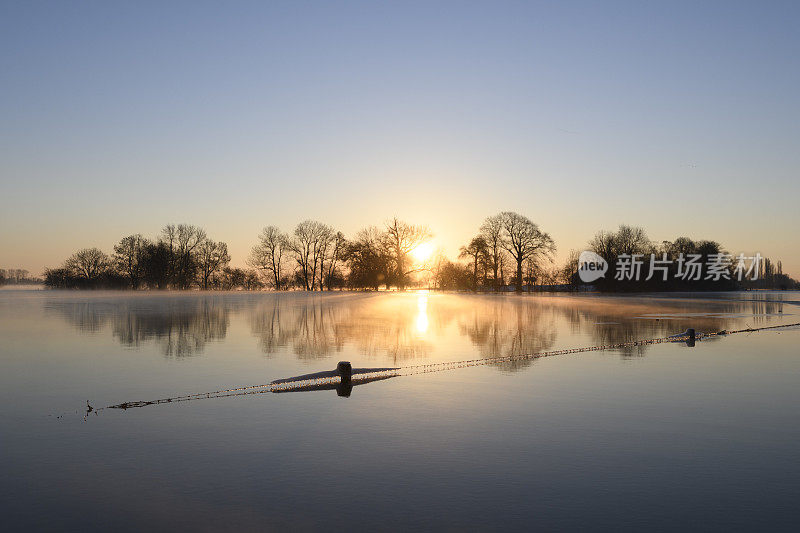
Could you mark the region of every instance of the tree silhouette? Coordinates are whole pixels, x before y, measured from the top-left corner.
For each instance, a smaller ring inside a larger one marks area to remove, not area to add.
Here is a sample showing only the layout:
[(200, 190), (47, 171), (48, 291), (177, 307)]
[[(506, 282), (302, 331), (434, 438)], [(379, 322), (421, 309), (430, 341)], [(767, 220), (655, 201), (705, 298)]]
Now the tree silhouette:
[(274, 226), (268, 226), (263, 229), (258, 238), (259, 240), (258, 244), (252, 248), (248, 263), (252, 267), (266, 275), (276, 290), (281, 290), (283, 288), (283, 275), (285, 267), (284, 263), (290, 247), (289, 237)]
[(393, 264), (395, 278), (398, 288), (404, 289), (407, 284), (408, 276), (419, 269), (408, 268), (411, 263), (408, 257), (411, 252), (419, 245), (433, 236), (426, 226), (416, 226), (400, 221), (395, 217), (386, 224), (386, 228), (383, 238), (384, 247)]
[(514, 212), (504, 212), (500, 214), (504, 233), (502, 244), (504, 248), (516, 262), (516, 290), (521, 293), (523, 282), (523, 264), (528, 260), (535, 261), (543, 257), (551, 258), (556, 248), (553, 240), (548, 233), (542, 232), (536, 224), (526, 217)]
[(477, 288), (478, 284), (478, 268), (481, 261), (489, 257), (489, 251), (486, 239), (482, 236), (477, 236), (472, 239), (469, 244), (460, 248), (459, 258), (469, 258), (472, 264), (473, 269), (472, 274), (472, 281), (473, 289)]

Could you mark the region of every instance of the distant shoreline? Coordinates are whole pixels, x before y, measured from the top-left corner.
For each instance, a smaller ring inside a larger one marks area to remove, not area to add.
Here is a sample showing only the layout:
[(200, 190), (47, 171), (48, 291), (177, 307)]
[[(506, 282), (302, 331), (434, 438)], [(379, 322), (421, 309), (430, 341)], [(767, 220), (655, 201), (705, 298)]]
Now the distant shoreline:
[(593, 289), (548, 289), (517, 292), (512, 289), (497, 291), (477, 291), (420, 287), (408, 288), (404, 290), (392, 289), (350, 289), (346, 288), (320, 291), (308, 291), (300, 289), (283, 290), (279, 291), (266, 289), (155, 289), (83, 288), (51, 288), (43, 284), (8, 285), (0, 286), (0, 291), (19, 291), (32, 290), (65, 293), (69, 292), (82, 293), (89, 293), (108, 292), (130, 294), (219, 294), (241, 293), (256, 294), (260, 293), (269, 294), (306, 294), (310, 295), (356, 293), (413, 293), (424, 292), (429, 293), (477, 295), (517, 295), (521, 296), (539, 294), (559, 294), (626, 295), (651, 294), (702, 294), (746, 292), (751, 293), (783, 293), (800, 292), (800, 289), (757, 289), (745, 288), (710, 290), (682, 290), (660, 291), (647, 290), (637, 291), (604, 291)]

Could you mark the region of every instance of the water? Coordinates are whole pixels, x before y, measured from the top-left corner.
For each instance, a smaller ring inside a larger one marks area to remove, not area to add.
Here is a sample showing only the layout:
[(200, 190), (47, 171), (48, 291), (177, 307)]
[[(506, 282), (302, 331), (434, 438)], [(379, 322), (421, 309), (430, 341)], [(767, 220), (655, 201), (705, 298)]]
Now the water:
[(92, 413), (84, 420), (86, 399), (94, 406), (229, 388), (333, 368), (340, 359), (359, 367), (401, 366), (603, 344), (670, 335), (692, 327), (702, 332), (800, 322), (799, 293), (743, 293), (661, 296), (578, 296), (452, 295), (416, 293), (268, 294), (137, 294), (0, 290), (0, 431), (2, 435), (0, 509), (5, 529), (95, 531), (349, 528), (374, 530), (441, 529), (720, 530), (790, 530), (800, 518), (796, 503), (800, 495), (800, 331), (794, 329), (735, 335), (687, 346), (677, 343), (518, 361), (387, 380), (356, 386), (348, 399), (333, 391), (270, 393)]

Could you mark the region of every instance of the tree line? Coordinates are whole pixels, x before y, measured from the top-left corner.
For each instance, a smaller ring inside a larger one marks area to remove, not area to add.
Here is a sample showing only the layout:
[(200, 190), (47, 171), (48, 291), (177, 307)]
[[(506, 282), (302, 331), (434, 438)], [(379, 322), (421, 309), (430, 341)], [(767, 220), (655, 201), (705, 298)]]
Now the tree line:
[[(781, 262), (762, 257), (755, 269), (738, 280), (736, 257), (718, 270), (726, 274), (718, 279), (706, 279), (705, 272), (698, 279), (688, 276), (681, 276), (682, 258), (697, 256), (696, 262), (706, 265), (716, 256), (728, 253), (719, 242), (708, 240), (694, 240), (688, 237), (679, 237), (672, 241), (652, 242), (642, 227), (622, 225), (615, 231), (600, 230), (587, 244), (587, 249), (603, 257), (608, 263), (609, 269), (605, 276), (589, 284), (581, 282), (578, 272), (579, 252), (572, 250), (563, 264), (557, 266), (551, 259), (556, 248), (550, 236), (529, 220), (515, 213), (505, 212), (486, 219), (475, 236), (460, 249), (459, 258), (467, 263), (454, 263), (441, 257), (432, 267), (433, 288), (488, 291), (505, 290), (598, 290), (603, 292), (760, 289), (799, 290), (800, 282), (783, 273)], [(620, 258), (640, 256), (639, 279), (617, 279), (615, 269)], [(652, 262), (656, 273), (648, 279)]]
[(534, 289), (537, 284), (555, 283), (551, 270), (547, 266), (552, 264), (556, 246), (552, 237), (528, 218), (515, 212), (504, 212), (486, 218), (475, 236), (459, 250), (459, 259), (468, 261), (468, 265), (461, 265), (445, 260), (436, 268), (434, 278), (437, 288), (453, 289), (500, 290), (509, 285), (518, 291)]
[[(644, 229), (636, 226), (622, 225), (615, 231), (599, 231), (588, 243), (588, 249), (601, 256), (608, 262), (609, 270), (606, 276), (595, 281), (592, 285), (596, 290), (613, 292), (636, 291), (671, 291), (765, 289), (800, 289), (800, 283), (783, 273), (781, 262), (774, 263), (768, 258), (762, 257), (756, 263), (749, 257), (740, 274), (737, 270), (738, 264), (737, 255), (729, 252), (718, 242), (711, 240), (696, 240), (683, 236), (671, 241), (667, 240), (656, 242), (649, 239)], [(572, 287), (582, 286), (578, 273), (578, 252), (572, 250), (560, 274), (562, 282)], [(621, 258), (626, 261), (635, 256), (639, 257), (638, 276), (620, 277), (615, 276), (615, 267)], [(686, 260), (695, 256), (694, 265), (701, 265), (693, 271)], [(717, 275), (709, 275), (708, 267), (715, 263)], [(729, 262), (723, 262), (719, 256), (728, 256)]]
[(79, 250), (66, 259), (61, 267), (45, 269), (44, 285), (54, 288), (64, 288), (165, 289), (169, 288), (185, 290), (195, 287), (203, 289), (231, 289), (235, 288), (256, 289), (263, 286), (256, 273), (229, 267), (230, 259), (226, 243), (211, 239), (202, 228), (187, 224), (165, 225), (157, 239), (149, 239), (139, 234), (130, 235), (123, 238), (114, 246), (112, 254), (108, 254), (97, 248), (87, 248)]
[[(439, 252), (424, 260), (414, 254), (418, 247), (430, 242), (433, 236), (429, 228), (393, 218), (382, 225), (365, 227), (349, 238), (336, 228), (315, 220), (303, 220), (288, 233), (275, 226), (266, 226), (260, 233), (246, 261), (247, 268), (232, 268), (226, 242), (212, 240), (202, 228), (185, 224), (168, 224), (153, 240), (138, 234), (122, 237), (109, 255), (96, 248), (81, 249), (65, 260), (61, 267), (45, 269), (45, 284), (51, 288), (185, 289), (257, 289), (322, 291), (335, 289), (372, 290), (421, 286), (434, 289), (484, 291), (578, 290), (585, 287), (578, 277), (578, 252), (572, 251), (564, 264), (556, 265), (552, 260), (557, 247), (551, 236), (526, 216), (507, 211), (486, 218), (471, 239), (459, 249), (458, 261), (452, 261)], [(607, 259), (610, 273), (590, 285), (600, 291), (652, 290), (690, 290), (750, 288), (798, 288), (798, 282), (783, 274), (780, 264), (766, 260), (759, 268), (760, 282), (686, 280), (675, 277), (676, 259), (680, 254), (698, 254), (705, 260), (724, 251), (719, 242), (704, 240), (697, 241), (684, 237), (658, 243), (651, 241), (642, 228), (624, 225), (615, 231), (600, 231), (588, 242), (588, 249)], [(616, 280), (613, 269), (618, 258), (635, 254), (642, 255), (642, 272), (648, 272), (651, 254), (671, 260), (668, 279)]]
[(517, 290), (523, 290), (523, 285), (536, 282), (545, 262), (551, 262), (555, 247), (554, 240), (527, 217), (513, 212), (504, 212), (486, 219), (475, 238), (461, 249), (460, 259), (470, 259), (470, 265), (452, 262), (440, 253), (426, 260), (415, 259), (414, 251), (433, 237), (427, 226), (409, 224), (394, 217), (382, 227), (371, 226), (363, 229), (349, 240), (336, 230), (321, 223), (308, 220), (300, 223), (290, 235), (273, 226), (265, 227), (248, 260), (250, 266), (263, 274), (266, 283), (277, 290), (294, 286), (309, 290), (341, 288), (377, 290), (382, 287), (403, 289), (412, 284), (442, 289), (469, 290), (499, 290), (512, 283)]
[(481, 227), (479, 238), (463, 249), (475, 254), (472, 276), (465, 266), (448, 260), (440, 254), (425, 260), (415, 257), (415, 250), (432, 239), (433, 235), (428, 226), (413, 224), (394, 218), (382, 225), (363, 228), (349, 239), (340, 231), (319, 221), (303, 220), (289, 233), (275, 226), (267, 226), (261, 232), (246, 261), (248, 269), (232, 268), (226, 242), (212, 240), (202, 228), (185, 224), (167, 224), (156, 238), (150, 239), (138, 234), (123, 237), (108, 254), (97, 248), (81, 249), (66, 259), (60, 267), (45, 269), (45, 284), (51, 288), (206, 289), (259, 289), (267, 287), (276, 290), (300, 289), (310, 291), (341, 289), (388, 289), (422, 285), (446, 289), (478, 289), (477, 270), (479, 263), (485, 274), (482, 285), (497, 290), (517, 279), (532, 280), (531, 270), (540, 271), (540, 261), (551, 259), (555, 246), (551, 237), (525, 216), (509, 211), (487, 218)]
[(275, 226), (266, 226), (259, 236), (258, 242), (253, 248), (247, 262), (249, 266), (261, 274), (265, 284), (277, 290), (297, 287), (309, 291), (347, 288), (354, 289), (405, 288), (414, 282), (414, 274), (428, 270), (428, 265), (413, 261), (411, 255), (414, 250), (433, 236), (426, 226), (409, 224), (394, 218), (381, 227), (372, 226), (362, 229), (351, 239), (347, 240), (342, 233), (323, 223), (311, 220), (300, 222), (291, 234), (285, 233)]
[(19, 285), (38, 284), (42, 283), (42, 280), (36, 277), (31, 275), (29, 271), (25, 269), (6, 269), (2, 268), (0, 271), (0, 286), (5, 285)]

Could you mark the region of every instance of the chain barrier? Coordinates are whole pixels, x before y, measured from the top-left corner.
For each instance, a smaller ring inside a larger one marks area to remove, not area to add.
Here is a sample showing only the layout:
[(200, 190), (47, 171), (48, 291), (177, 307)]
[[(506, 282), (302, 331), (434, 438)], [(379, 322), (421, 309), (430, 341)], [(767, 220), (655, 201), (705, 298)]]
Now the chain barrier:
[[(353, 385), (379, 378), (408, 376), (502, 363), (525, 360), (532, 360), (555, 356), (608, 350), (665, 343), (684, 342), (692, 340), (691, 335), (679, 335), (594, 346), (555, 350), (523, 354), (406, 366), (378, 371), (353, 374), (351, 380)], [(342, 379), (338, 376), (327, 376), (314, 378), (247, 386), (146, 401), (130, 401), (95, 409), (88, 405), (88, 412), (95, 412), (105, 409), (126, 409), (168, 403), (175, 403), (195, 400), (259, 394), (271, 392), (288, 392), (305, 388), (340, 384)], [(699, 333), (694, 336), (695, 342), (728, 335), (800, 326), (800, 322), (780, 325), (707, 333)]]

